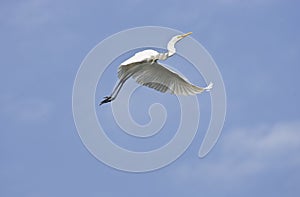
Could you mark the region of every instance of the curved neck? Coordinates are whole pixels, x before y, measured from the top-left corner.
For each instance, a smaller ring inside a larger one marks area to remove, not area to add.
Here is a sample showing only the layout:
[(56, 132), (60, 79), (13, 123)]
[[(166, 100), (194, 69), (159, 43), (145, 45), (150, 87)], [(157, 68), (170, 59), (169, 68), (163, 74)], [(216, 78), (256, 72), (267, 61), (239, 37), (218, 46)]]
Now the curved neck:
[(183, 38), (177, 37), (179, 36), (174, 36), (169, 42), (167, 46), (168, 51), (168, 55), (171, 56), (175, 54), (176, 52), (175, 45), (178, 41), (182, 39)]
[(176, 52), (175, 45), (178, 41), (182, 39), (183, 38), (177, 37), (179, 36), (174, 36), (168, 43), (167, 48), (168, 52), (166, 53), (162, 53), (158, 54), (156, 58), (160, 60), (164, 60), (171, 56), (173, 56)]
[(175, 54), (176, 53), (175, 44), (177, 41), (176, 42), (172, 42), (173, 39), (168, 43), (167, 48), (168, 52), (168, 56), (171, 56)]

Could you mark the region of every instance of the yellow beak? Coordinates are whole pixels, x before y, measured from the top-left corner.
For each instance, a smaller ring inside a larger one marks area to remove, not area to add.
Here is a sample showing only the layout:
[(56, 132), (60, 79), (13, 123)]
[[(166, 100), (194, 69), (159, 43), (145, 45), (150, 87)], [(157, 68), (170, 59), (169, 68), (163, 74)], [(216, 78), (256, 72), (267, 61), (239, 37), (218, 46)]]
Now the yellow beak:
[(191, 32), (189, 32), (180, 36), (183, 38), (193, 33)]

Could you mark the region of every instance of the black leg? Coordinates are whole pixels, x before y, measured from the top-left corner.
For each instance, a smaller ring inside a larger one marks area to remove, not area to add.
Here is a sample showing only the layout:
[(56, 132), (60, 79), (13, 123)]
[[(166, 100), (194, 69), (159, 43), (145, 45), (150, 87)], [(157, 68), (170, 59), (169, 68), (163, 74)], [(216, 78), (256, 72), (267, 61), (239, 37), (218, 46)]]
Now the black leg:
[(114, 89), (110, 96), (108, 96), (104, 97), (104, 98), (100, 103), (99, 105), (101, 106), (102, 104), (111, 102), (112, 101), (116, 98), (123, 85), (125, 82), (129, 77), (124, 78), (126, 79), (121, 79), (117, 85)]

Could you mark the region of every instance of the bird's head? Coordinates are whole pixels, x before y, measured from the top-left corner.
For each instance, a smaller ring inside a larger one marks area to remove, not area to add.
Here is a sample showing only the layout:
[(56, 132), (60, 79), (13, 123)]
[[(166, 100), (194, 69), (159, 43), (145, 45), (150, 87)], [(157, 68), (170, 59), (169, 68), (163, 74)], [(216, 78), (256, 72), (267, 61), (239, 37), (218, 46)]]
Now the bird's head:
[(174, 45), (179, 41), (188, 36), (193, 33), (191, 32), (190, 32), (183, 34), (174, 36), (170, 41), (170, 43), (174, 44)]
[(167, 46), (169, 53), (168, 51), (170, 57), (171, 56), (174, 54), (175, 54), (176, 50), (175, 49), (175, 44), (179, 41), (191, 34), (193, 33), (191, 32), (187, 32), (189, 33), (174, 36), (169, 42), (168, 44), (168, 48)]

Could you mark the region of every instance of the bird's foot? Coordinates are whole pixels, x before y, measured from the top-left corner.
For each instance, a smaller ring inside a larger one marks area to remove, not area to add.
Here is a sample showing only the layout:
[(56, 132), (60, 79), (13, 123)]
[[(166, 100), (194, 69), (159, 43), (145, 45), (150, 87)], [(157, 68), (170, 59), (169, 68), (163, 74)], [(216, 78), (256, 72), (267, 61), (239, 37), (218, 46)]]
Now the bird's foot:
[(102, 104), (111, 102), (112, 101), (112, 97), (110, 96), (106, 96), (105, 95), (104, 100), (101, 101), (99, 105), (101, 106)]

